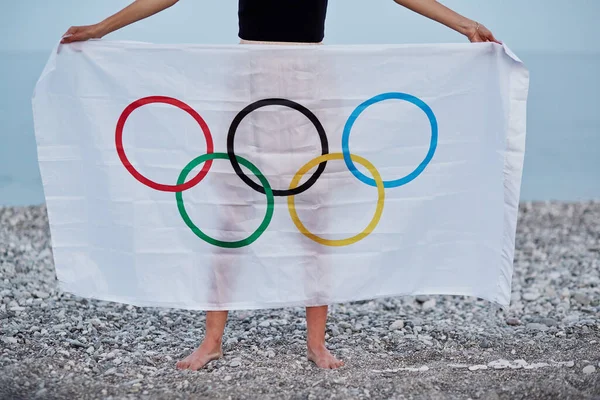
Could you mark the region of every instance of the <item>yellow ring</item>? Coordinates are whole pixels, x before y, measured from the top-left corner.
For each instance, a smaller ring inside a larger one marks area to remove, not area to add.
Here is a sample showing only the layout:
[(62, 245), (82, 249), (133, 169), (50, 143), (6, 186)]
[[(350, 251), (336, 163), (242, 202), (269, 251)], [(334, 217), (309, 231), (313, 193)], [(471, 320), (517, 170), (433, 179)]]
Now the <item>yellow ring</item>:
[[(370, 172), (375, 181), (378, 193), (377, 207), (373, 218), (367, 227), (360, 233), (350, 238), (335, 240), (324, 239), (308, 231), (300, 220), (296, 211), (294, 196), (288, 196), (288, 207), (292, 220), (300, 232), (312, 240), (320, 244), (330, 246), (345, 246), (353, 244), (363, 239), (373, 231), (377, 225), (383, 212), (385, 195), (384, 187), (384, 183), (377, 169), (367, 160), (359, 156), (351, 154), (350, 156), (353, 161), (362, 165)], [(334, 160), (344, 160), (343, 153), (332, 153), (320, 156), (310, 161), (299, 169), (292, 180), (290, 186), (290, 190), (296, 188), (304, 175), (313, 168), (323, 162)]]

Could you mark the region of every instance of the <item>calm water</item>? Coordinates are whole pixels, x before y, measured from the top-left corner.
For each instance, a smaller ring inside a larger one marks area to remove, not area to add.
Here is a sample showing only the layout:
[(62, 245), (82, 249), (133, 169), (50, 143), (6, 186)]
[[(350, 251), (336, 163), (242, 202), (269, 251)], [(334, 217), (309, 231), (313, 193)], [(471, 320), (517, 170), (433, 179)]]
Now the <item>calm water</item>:
[[(600, 54), (562, 54), (518, 53), (531, 72), (531, 82), (529, 102), (527, 147), (522, 188), (522, 200), (575, 200), (600, 199)], [(30, 99), (37, 79), (48, 57), (46, 53), (0, 52), (0, 205), (20, 205), (39, 204), (44, 202), (43, 192), (38, 169)]]

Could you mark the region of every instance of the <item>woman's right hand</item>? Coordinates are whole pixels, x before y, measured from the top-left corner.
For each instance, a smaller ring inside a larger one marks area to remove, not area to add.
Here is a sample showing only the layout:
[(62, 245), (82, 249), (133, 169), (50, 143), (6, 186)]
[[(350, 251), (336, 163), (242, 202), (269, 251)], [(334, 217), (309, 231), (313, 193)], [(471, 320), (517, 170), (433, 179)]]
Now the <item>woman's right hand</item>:
[(100, 23), (94, 25), (80, 26), (72, 26), (63, 36), (60, 43), (69, 43), (100, 38), (123, 27), (155, 14), (175, 4), (179, 0), (137, 0), (128, 6)]
[(69, 43), (81, 41), (86, 41), (92, 39), (100, 38), (103, 36), (99, 27), (97, 23), (96, 25), (78, 26), (74, 26), (68, 29), (61, 39), (61, 43)]

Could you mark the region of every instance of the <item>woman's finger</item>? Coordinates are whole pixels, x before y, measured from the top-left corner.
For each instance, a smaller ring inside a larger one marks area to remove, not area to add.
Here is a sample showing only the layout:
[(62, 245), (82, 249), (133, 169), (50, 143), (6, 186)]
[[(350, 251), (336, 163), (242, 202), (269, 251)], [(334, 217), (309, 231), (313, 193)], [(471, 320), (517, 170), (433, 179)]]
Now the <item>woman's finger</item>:
[(73, 40), (73, 35), (71, 34), (65, 34), (61, 39), (61, 43), (71, 43)]
[(71, 27), (62, 35), (61, 39), (61, 43), (65, 43), (69, 42), (66, 40), (70, 37), (72, 37), (76, 30), (76, 28), (75, 27)]
[(75, 33), (64, 37), (63, 38), (61, 41), (63, 43), (71, 43), (84, 40), (84, 38), (83, 34), (79, 33)]

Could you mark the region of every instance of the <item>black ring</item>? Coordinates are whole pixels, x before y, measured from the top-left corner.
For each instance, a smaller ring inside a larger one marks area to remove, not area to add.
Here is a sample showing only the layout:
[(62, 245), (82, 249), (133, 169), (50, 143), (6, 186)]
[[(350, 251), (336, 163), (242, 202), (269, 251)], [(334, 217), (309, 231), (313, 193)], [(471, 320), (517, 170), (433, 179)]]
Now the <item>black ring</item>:
[[(297, 103), (287, 99), (272, 98), (257, 101), (249, 105), (239, 112), (233, 120), (228, 133), (227, 140), (227, 153), (233, 168), (237, 175), (248, 185), (255, 190), (264, 194), (265, 192), (264, 188), (245, 175), (240, 166), (236, 158), (234, 151), (234, 142), (235, 134), (241, 122), (247, 115), (256, 110), (265, 106), (276, 105), (288, 107), (298, 111), (308, 118), (315, 127), (320, 138), (322, 149), (322, 155), (328, 154), (329, 151), (326, 133), (322, 125), (316, 116), (309, 110), (305, 107)], [(274, 196), (292, 196), (302, 193), (311, 187), (317, 180), (324, 171), (327, 162), (322, 162), (317, 168), (314, 174), (303, 184), (293, 189), (279, 190), (273, 189), (272, 191)]]

